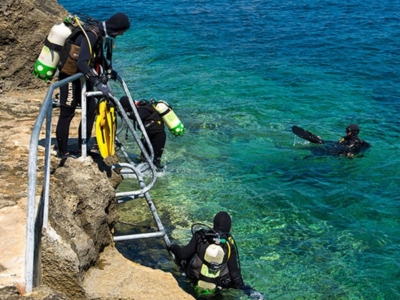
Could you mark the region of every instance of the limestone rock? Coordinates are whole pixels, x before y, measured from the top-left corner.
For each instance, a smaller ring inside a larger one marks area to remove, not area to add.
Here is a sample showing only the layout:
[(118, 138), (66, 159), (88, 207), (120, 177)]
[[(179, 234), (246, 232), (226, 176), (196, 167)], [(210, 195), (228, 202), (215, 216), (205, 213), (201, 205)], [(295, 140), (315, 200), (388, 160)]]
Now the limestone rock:
[(69, 13), (54, 0), (2, 0), (0, 4), (0, 76), (0, 93), (12, 90), (18, 90), (30, 88), (45, 88), (49, 84), (34, 77), (31, 72), (35, 62), (43, 46), (44, 39), (48, 34), (51, 28), (54, 24), (63, 20)]
[(99, 255), (105, 247), (114, 242), (110, 231), (117, 220), (115, 207), (114, 190), (107, 178), (106, 172), (101, 172), (98, 166), (90, 156), (85, 159), (73, 159), (69, 158), (57, 169), (51, 177), (49, 207), (49, 221), (51, 225), (45, 237), (42, 250), (43, 283), (73, 298), (82, 298), (84, 294), (81, 284), (86, 271), (97, 262)]
[[(42, 256), (43, 284), (48, 286), (72, 299), (149, 299), (158, 294), (163, 299), (194, 299), (180, 288), (171, 274), (162, 271), (145, 268), (138, 264), (127, 260), (116, 249), (113, 240), (111, 230), (117, 220), (114, 184), (122, 182), (122, 177), (115, 172), (101, 160), (94, 161), (89, 157), (85, 159), (68, 159), (56, 169), (51, 178), (51, 185), (49, 219), (51, 226), (45, 230), (42, 242)], [(109, 157), (106, 161), (110, 164), (117, 163), (117, 158)], [(168, 293), (165, 293), (165, 286), (168, 286)], [(110, 180), (114, 176), (114, 181)]]
[(86, 295), (87, 299), (126, 299), (145, 300), (152, 299), (175, 300), (186, 300), (193, 299), (193, 297), (185, 293), (178, 285), (172, 274), (164, 272), (160, 270), (154, 270), (150, 268), (146, 268), (136, 263), (126, 260), (113, 246), (109, 246), (101, 254), (98, 266), (90, 269), (86, 274), (84, 281), (84, 287), (87, 293)]

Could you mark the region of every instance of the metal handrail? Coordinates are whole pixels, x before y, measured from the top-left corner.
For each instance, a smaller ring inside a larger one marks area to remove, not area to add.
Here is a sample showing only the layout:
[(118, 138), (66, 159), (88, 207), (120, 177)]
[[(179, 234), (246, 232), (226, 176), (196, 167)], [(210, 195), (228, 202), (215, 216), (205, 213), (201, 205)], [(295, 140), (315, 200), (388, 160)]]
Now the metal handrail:
[[(27, 209), (26, 230), (25, 257), (25, 288), (26, 292), (31, 292), (34, 285), (37, 286), (40, 282), (42, 278), (36, 278), (34, 283), (34, 274), (38, 268), (37, 264), (39, 255), (38, 251), (41, 237), (41, 228), (46, 229), (48, 222), (48, 209), (49, 197), (50, 175), (50, 158), (52, 123), (52, 96), (55, 89), (75, 80), (80, 79), (82, 86), (82, 131), (83, 145), (86, 147), (86, 114), (86, 83), (84, 75), (79, 73), (55, 83), (50, 86), (32, 131), (29, 150), (28, 175)], [(36, 208), (37, 167), (37, 161), (39, 138), (41, 129), (46, 117), (45, 132), (45, 146), (43, 191), (37, 209)], [(86, 152), (86, 148), (82, 153), (85, 158)]]

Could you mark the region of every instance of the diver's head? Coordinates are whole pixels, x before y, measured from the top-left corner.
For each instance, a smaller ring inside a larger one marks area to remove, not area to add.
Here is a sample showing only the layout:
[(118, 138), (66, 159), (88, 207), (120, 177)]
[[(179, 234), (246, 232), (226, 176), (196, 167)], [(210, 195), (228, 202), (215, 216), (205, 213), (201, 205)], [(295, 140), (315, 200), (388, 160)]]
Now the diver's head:
[(130, 28), (130, 21), (127, 15), (119, 12), (110, 17), (109, 19), (104, 22), (105, 26), (104, 30), (106, 30), (106, 34), (111, 37), (114, 38), (119, 35), (121, 35), (127, 30)]
[(132, 111), (132, 110), (129, 100), (130, 99), (126, 96), (124, 96), (120, 98), (120, 103), (122, 107), (123, 107), (125, 111)]
[(229, 233), (231, 228), (231, 219), (230, 215), (226, 212), (221, 211), (215, 215), (213, 223), (213, 229), (221, 233)]
[(359, 126), (356, 124), (351, 124), (347, 126), (346, 131), (347, 135), (358, 135), (360, 131)]

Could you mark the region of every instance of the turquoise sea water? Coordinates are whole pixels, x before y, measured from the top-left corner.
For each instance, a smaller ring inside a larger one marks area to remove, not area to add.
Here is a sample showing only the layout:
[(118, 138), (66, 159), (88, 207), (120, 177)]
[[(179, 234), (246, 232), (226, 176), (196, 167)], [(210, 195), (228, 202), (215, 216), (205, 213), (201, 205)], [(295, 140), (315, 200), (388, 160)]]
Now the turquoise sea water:
[[(400, 178), (399, 163), (399, 75), (400, 1), (366, 0), (226, 1), (96, 1), (97, 9), (91, 8), (91, 0), (59, 0), (68, 11), (85, 12), (96, 18), (105, 19), (115, 12), (122, 11), (131, 16), (132, 28), (117, 39), (113, 56), (114, 65), (136, 99), (155, 97), (169, 102), (188, 129), (183, 137), (173, 137), (169, 132), (164, 157), (166, 175), (158, 179), (150, 193), (171, 240), (184, 245), (190, 238), (190, 225), (195, 222), (211, 224), (214, 214), (221, 210), (227, 210), (233, 217), (233, 234), (238, 244), (244, 281), (272, 299), (400, 299), (400, 198), (398, 194)], [(360, 137), (373, 145), (364, 157), (353, 159), (325, 156), (313, 156), (311, 150), (319, 147), (294, 136), (291, 131), (292, 124), (303, 127), (327, 140), (338, 140), (348, 123), (358, 123), (361, 128)], [(185, 291), (193, 291), (165, 250), (163, 240), (147, 241), (118, 243), (118, 247), (125, 256), (136, 262), (173, 273)], [(154, 226), (146, 204), (132, 201), (119, 207), (122, 222), (118, 228), (123, 233), (134, 229), (133, 223), (143, 227)], [(247, 299), (241, 291), (225, 291), (222, 299)], [(128, 189), (132, 183), (126, 179), (120, 189)], [(132, 144), (127, 148), (134, 153), (137, 148)]]

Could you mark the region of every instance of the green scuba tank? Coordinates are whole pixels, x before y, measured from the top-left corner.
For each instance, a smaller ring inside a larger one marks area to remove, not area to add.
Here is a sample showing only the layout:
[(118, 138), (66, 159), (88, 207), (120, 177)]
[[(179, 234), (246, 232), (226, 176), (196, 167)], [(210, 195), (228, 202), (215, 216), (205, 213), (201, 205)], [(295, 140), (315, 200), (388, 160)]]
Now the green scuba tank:
[(52, 79), (55, 74), (57, 69), (57, 65), (60, 59), (60, 53), (67, 37), (72, 33), (71, 28), (64, 23), (66, 22), (62, 22), (56, 24), (52, 27), (39, 56), (34, 66), (33, 73), (35, 76), (46, 81)]
[(185, 129), (182, 123), (172, 109), (172, 107), (166, 102), (162, 100), (159, 100), (153, 104), (154, 109), (158, 112), (167, 126), (170, 131), (173, 135), (178, 136), (182, 135), (185, 131)]
[[(212, 244), (207, 247), (205, 254), (204, 261), (201, 267), (200, 274), (200, 278), (198, 282), (198, 286), (203, 289), (212, 291), (216, 289), (217, 278), (220, 276), (221, 269), (221, 265), (223, 261), (225, 253), (223, 249), (220, 245)], [(205, 280), (200, 280), (203, 276)]]

